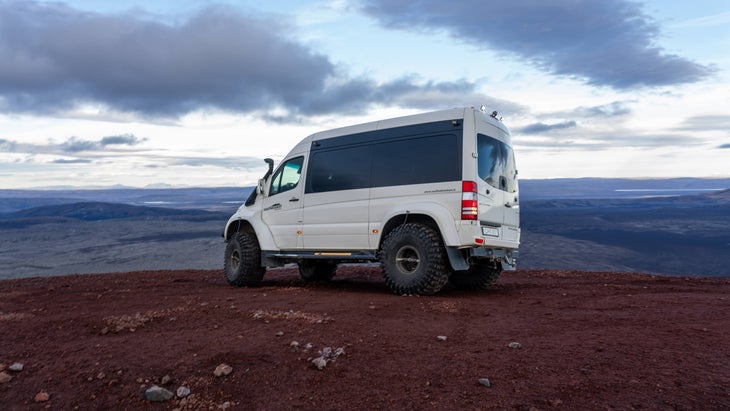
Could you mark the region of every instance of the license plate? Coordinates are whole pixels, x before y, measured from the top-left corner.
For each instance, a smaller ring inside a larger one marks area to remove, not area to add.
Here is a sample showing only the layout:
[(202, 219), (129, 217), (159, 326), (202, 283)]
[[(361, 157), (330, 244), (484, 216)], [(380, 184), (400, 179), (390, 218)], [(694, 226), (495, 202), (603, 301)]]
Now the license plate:
[(482, 234), (486, 236), (500, 237), (499, 236), (499, 229), (495, 227), (482, 226), (481, 228), (482, 230)]

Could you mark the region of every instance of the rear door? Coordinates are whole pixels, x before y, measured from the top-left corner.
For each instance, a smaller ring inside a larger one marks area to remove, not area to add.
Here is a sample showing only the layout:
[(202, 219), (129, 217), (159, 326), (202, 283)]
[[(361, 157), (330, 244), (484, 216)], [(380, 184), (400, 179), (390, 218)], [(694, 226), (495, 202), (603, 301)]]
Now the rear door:
[(517, 173), (513, 151), (510, 146), (501, 140), (479, 132), (477, 137), (479, 220), (495, 227), (503, 226), (499, 233), (503, 240), (517, 241), (519, 222), (519, 204), (517, 178)]

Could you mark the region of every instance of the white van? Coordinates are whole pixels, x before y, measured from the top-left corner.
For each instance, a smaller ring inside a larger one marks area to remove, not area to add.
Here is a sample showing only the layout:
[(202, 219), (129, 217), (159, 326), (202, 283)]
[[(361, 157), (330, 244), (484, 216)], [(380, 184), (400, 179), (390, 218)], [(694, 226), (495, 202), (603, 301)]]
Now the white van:
[(224, 268), (226, 278), (231, 285), (255, 285), (262, 280), (266, 268), (296, 263), (304, 280), (330, 280), (334, 275), (338, 264), (380, 261), (385, 282), (396, 294), (434, 294), (448, 282), (459, 288), (481, 289), (496, 281), (503, 269), (514, 269), (520, 240), (517, 172), (509, 131), (497, 117), (497, 113), (487, 114), (483, 109), (459, 108), (373, 122), (316, 133), (298, 143), (274, 171), (272, 160), (266, 159), (269, 169), (249, 198), (228, 221), (223, 235), (227, 243)]

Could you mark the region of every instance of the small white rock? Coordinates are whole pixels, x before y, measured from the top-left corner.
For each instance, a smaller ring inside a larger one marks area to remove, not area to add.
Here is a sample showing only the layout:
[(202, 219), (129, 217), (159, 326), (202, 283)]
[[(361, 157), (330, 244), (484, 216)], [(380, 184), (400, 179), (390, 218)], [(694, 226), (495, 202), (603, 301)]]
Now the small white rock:
[(3, 384), (9, 382), (13, 379), (13, 376), (4, 371), (0, 372), (0, 384)]
[(441, 335), (440, 335), (436, 337), (437, 339), (437, 340), (441, 341), (445, 341), (447, 340), (447, 336)]
[(23, 371), (24, 367), (24, 364), (16, 362), (17, 363), (14, 363), (7, 368), (9, 371), (18, 372)]
[(519, 349), (521, 348), (521, 344), (518, 342), (510, 342), (507, 346), (512, 349)]
[(145, 397), (148, 401), (155, 402), (161, 402), (170, 400), (173, 396), (173, 393), (166, 389), (155, 385), (152, 386), (145, 391)]
[(191, 392), (189, 388), (185, 386), (181, 386), (176, 390), (176, 394), (178, 398), (184, 398), (191, 394), (189, 393)]
[(478, 380), (479, 384), (480, 384), (486, 387), (491, 387), (491, 384), (488, 378), (479, 378)]
[(214, 371), (214, 375), (217, 377), (226, 376), (232, 373), (233, 369), (231, 366), (224, 363), (218, 365)]
[(321, 370), (325, 368), (327, 364), (327, 361), (322, 357), (318, 357), (312, 360), (312, 364), (318, 369)]

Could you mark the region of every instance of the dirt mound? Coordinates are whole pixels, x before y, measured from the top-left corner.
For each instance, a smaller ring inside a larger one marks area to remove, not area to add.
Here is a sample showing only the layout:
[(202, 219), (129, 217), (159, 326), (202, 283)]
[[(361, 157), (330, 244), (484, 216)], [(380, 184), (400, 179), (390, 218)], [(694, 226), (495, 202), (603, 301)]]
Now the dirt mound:
[[(261, 287), (240, 289), (227, 286), (220, 271), (164, 271), (58, 277), (0, 281), (0, 366), (10, 381), (0, 383), (2, 409), (153, 409), (383, 409), (730, 409), (730, 301), (730, 279), (664, 277), (632, 274), (555, 271), (519, 271), (505, 274), (489, 292), (467, 292), (448, 289), (433, 297), (399, 296), (389, 294), (376, 267), (341, 266), (332, 283), (304, 285), (295, 269), (269, 270)], [(190, 388), (190, 396), (153, 404), (144, 398), (145, 391), (156, 384), (174, 393), (181, 387)], [(214, 372), (223, 362), (233, 368), (229, 375), (214, 376)], [(8, 369), (13, 363), (23, 363), (22, 371)]]

